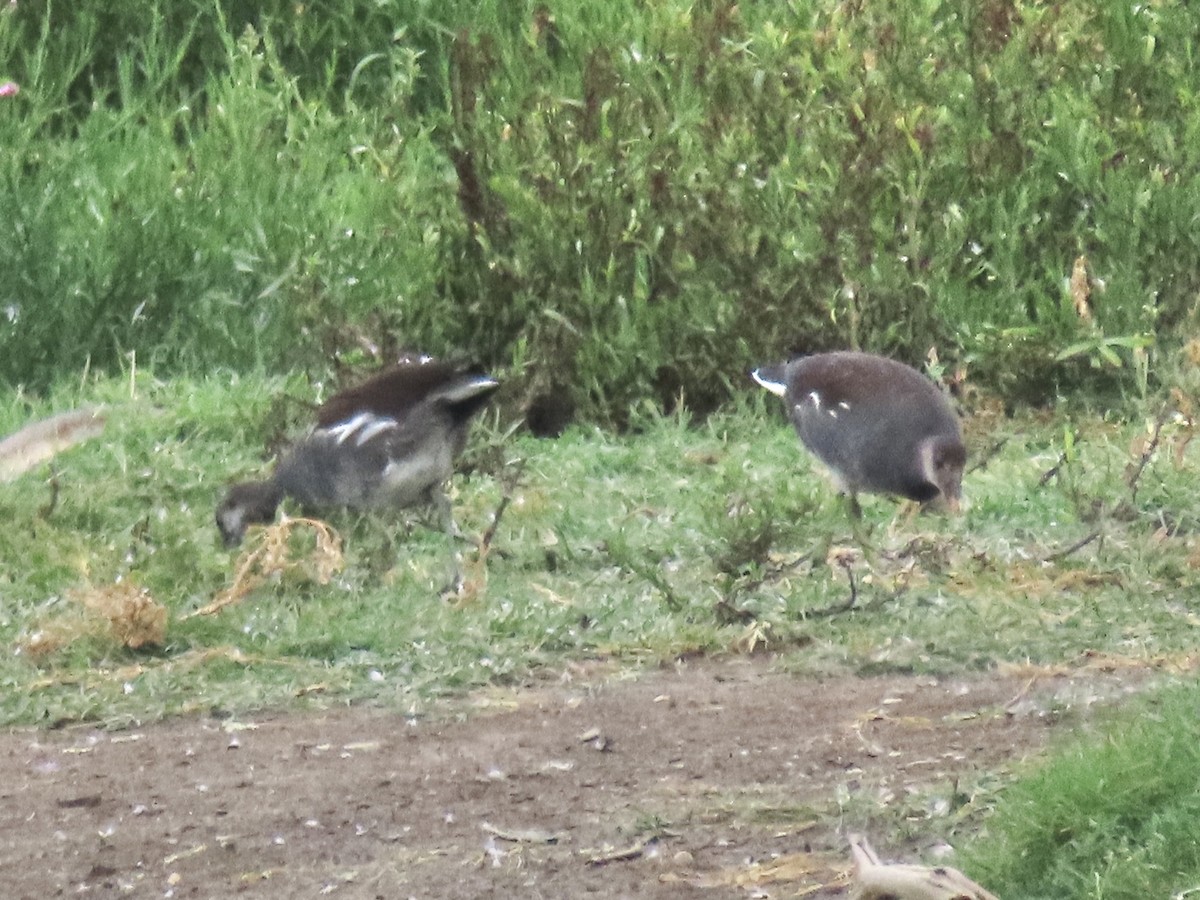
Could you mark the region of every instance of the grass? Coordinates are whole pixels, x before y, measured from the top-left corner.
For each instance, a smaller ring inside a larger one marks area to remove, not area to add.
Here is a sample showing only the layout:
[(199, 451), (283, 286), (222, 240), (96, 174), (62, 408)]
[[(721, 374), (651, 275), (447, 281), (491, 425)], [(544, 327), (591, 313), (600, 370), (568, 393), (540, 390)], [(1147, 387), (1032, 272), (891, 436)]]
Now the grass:
[[(753, 394), (703, 422), (644, 413), (624, 436), (577, 425), (555, 442), (507, 434), (491, 414), (482, 417), (453, 488), (457, 518), (468, 535), (484, 532), (520, 459), (525, 462), (471, 599), (453, 604), (437, 596), (447, 571), (444, 539), (419, 516), (332, 514), (330, 521), (344, 539), (342, 565), (328, 580), (312, 576), (313, 543), (301, 527), (288, 544), (297, 563), (213, 615), (192, 615), (231, 587), (238, 562), (219, 542), (211, 513), (226, 483), (267, 468), (263, 447), (301, 429), (309, 404), (329, 389), (300, 377), (230, 376), (162, 381), (133, 368), (118, 380), (87, 376), (40, 399), (12, 393), (0, 409), (0, 434), (59, 409), (98, 403), (108, 416), (105, 434), (8, 483), (0, 497), (3, 603), (0, 720), (4, 725), (90, 723), (119, 727), (187, 713), (223, 715), (365, 703), (416, 716), (477, 689), (529, 682), (588, 658), (630, 670), (697, 653), (718, 656), (772, 649), (778, 666), (799, 674), (987, 671), (1005, 663), (1187, 665), (1194, 647), (1198, 512), (1185, 501), (1196, 457), (1187, 420), (1156, 415), (1123, 419), (1082, 410), (1008, 417), (981, 403), (967, 423), (975, 469), (965, 478), (970, 507), (963, 516), (908, 515), (889, 498), (865, 498), (864, 546), (856, 545), (844, 505), (804, 453), (770, 397)], [(1177, 757), (1194, 771), (1189, 701), (1169, 699), (1095, 747), (1074, 749), (1007, 793), (967, 869), (1004, 897), (1136, 897), (1108, 885), (1135, 884), (1143, 867), (1176, 887), (1191, 858), (1164, 863), (1184, 840), (1194, 801), (1170, 767)], [(95, 609), (111, 596), (161, 604), (169, 617), (159, 641), (134, 649)]]
[[(9, 724), (95, 720), (115, 725), (196, 710), (226, 710), (363, 701), (418, 710), (436, 697), (527, 677), (579, 657), (603, 656), (636, 666), (694, 652), (721, 654), (771, 647), (798, 673), (985, 670), (1002, 661), (1068, 662), (1088, 653), (1153, 661), (1189, 650), (1198, 559), (1191, 538), (1164, 536), (1162, 521), (1193, 530), (1195, 511), (1170, 505), (1186, 493), (1187, 472), (1172, 459), (1170, 441), (1183, 439), (1182, 425), (1168, 425), (1131, 502), (1125, 472), (1145, 427), (1083, 415), (1065, 432), (1059, 422), (976, 417), (975, 454), (1003, 437), (1003, 447), (967, 479), (972, 508), (958, 520), (929, 513), (905, 519), (889, 499), (867, 500), (867, 553), (846, 558), (859, 593), (856, 609), (846, 610), (850, 578), (833, 551), (853, 543), (844, 506), (812, 468), (776, 410), (756, 397), (696, 425), (681, 417), (646, 417), (624, 438), (578, 426), (559, 440), (507, 439), (485, 417), (465, 461), (473, 473), (455, 481), (456, 510), (464, 531), (481, 535), (500, 502), (509, 462), (526, 460), (475, 599), (458, 607), (438, 598), (447, 560), (443, 537), (421, 520), (342, 513), (330, 519), (344, 538), (344, 567), (325, 584), (298, 571), (277, 576), (215, 615), (186, 618), (231, 585), (237, 559), (219, 545), (211, 512), (226, 482), (267, 468), (262, 449), (276, 428), (294, 434), (316, 392), (303, 379), (253, 378), (162, 381), (142, 372), (120, 380), (93, 380), (36, 402), (16, 395), (0, 413), (0, 433), (51, 410), (90, 401), (107, 409), (107, 432), (7, 486), (0, 511), (13, 525), (0, 536), (5, 600), (0, 636), (13, 650), (0, 666), (0, 721)], [(128, 583), (141, 589), (170, 612), (165, 639), (158, 647), (130, 649), (96, 626), (55, 649), (35, 637), (83, 616), (79, 597)], [(301, 561), (312, 551), (300, 542), (293, 549)]]
[(1177, 897), (1200, 883), (1200, 858), (1193, 829), (1200, 806), (1195, 774), (1200, 763), (1200, 691), (1193, 683), (1154, 695), (1122, 711), (1095, 734), (1076, 740), (1005, 793), (986, 830), (967, 853), (971, 868), (985, 883), (1006, 886), (1002, 895), (1038, 900), (1052, 897), (1105, 898)]

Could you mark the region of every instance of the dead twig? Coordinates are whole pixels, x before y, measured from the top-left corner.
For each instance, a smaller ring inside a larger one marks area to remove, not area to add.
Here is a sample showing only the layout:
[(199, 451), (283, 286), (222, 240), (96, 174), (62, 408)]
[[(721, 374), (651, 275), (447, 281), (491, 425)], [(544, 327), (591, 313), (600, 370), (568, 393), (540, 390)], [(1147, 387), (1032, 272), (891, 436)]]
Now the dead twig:
[(805, 616), (810, 618), (831, 616), (852, 610), (857, 606), (858, 590), (853, 573), (852, 566), (859, 557), (859, 552), (851, 548), (835, 547), (830, 552), (827, 558), (827, 564), (831, 566), (839, 566), (846, 572), (850, 589), (850, 595), (846, 600), (820, 609), (807, 612)]
[(985, 468), (1001, 451), (1007, 443), (1010, 438), (1006, 436), (995, 442), (980, 454), (978, 460), (967, 470), (967, 474), (972, 474)]
[(718, 622), (723, 625), (753, 623), (758, 617), (754, 611), (735, 606), (730, 600), (723, 598), (716, 601), (713, 606), (713, 612)]
[(1069, 556), (1101, 537), (1102, 533), (1100, 530), (1096, 530), (1064, 549), (1042, 557), (1042, 562), (1053, 562)]
[(1003, 705), (1006, 714), (1012, 715), (1015, 710), (1028, 694), (1039, 677), (1036, 674), (1027, 680), (1018, 693)]
[(761, 567), (760, 571), (755, 576), (747, 576), (735, 582), (730, 593), (731, 597), (754, 590), (765, 585), (773, 583), (792, 571), (797, 569), (809, 559), (808, 555), (802, 554), (793, 559)]
[(1060, 456), (1057, 462), (1050, 468), (1043, 473), (1039, 480), (1038, 485), (1039, 488), (1044, 487), (1058, 474), (1061, 468), (1067, 462), (1067, 455), (1064, 451)]
[(1154, 422), (1150, 439), (1143, 448), (1136, 463), (1132, 467), (1126, 477), (1126, 483), (1130, 490), (1130, 500), (1131, 504), (1136, 501), (1140, 480), (1147, 466), (1153, 457), (1160, 444), (1163, 429), (1170, 417), (1173, 408), (1168, 404), (1164, 404)]
[(586, 861), (587, 865), (597, 867), (616, 862), (622, 862), (634, 860), (643, 856), (658, 845), (659, 839), (658, 834), (652, 834), (628, 847), (598, 854), (588, 857)]
[(527, 461), (526, 459), (521, 459), (508, 468), (502, 483), (502, 496), (492, 516), (491, 522), (481, 538), (479, 548), (479, 558), (481, 562), (487, 558), (502, 517), (511, 502), (514, 494), (520, 483)]
[(814, 618), (829, 617), (853, 610), (856, 603), (856, 594), (852, 593), (850, 597), (845, 601), (828, 605), (828, 606), (813, 610), (807, 611), (804, 614), (805, 618)]
[(57, 467), (52, 460), (49, 464), (50, 474), (48, 482), (50, 490), (50, 496), (46, 504), (38, 510), (38, 517), (43, 520), (49, 519), (57, 507), (60, 495), (60, 491), (59, 472)]
[(452, 590), (443, 595), (456, 608), (462, 608), (478, 599), (486, 589), (487, 581), (487, 563), (502, 517), (509, 506), (520, 483), (526, 464), (526, 459), (521, 459), (508, 466), (502, 481), (502, 493), (489, 525), (480, 538), (474, 560), (468, 564), (469, 574)]
[(105, 428), (105, 414), (96, 408), (86, 407), (78, 410), (61, 413), (28, 425), (11, 435), (0, 439), (0, 482), (10, 481), (60, 452), (99, 435)]
[(538, 828), (520, 828), (514, 829), (495, 826), (485, 820), (480, 825), (481, 830), (501, 840), (517, 843), (545, 844), (552, 845), (568, 839), (566, 834)]

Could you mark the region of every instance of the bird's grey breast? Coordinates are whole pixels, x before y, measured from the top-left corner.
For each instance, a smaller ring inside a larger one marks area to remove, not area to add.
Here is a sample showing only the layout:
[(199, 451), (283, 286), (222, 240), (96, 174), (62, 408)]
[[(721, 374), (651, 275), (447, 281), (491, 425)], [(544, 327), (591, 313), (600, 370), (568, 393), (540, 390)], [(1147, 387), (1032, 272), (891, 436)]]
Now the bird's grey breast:
[(386, 462), (380, 474), (380, 504), (407, 506), (427, 500), (431, 490), (449, 478), (453, 473), (455, 455), (461, 449), (457, 445), (458, 430), (446, 411), (435, 405), (421, 406), (399, 423), (372, 439), (384, 446)]

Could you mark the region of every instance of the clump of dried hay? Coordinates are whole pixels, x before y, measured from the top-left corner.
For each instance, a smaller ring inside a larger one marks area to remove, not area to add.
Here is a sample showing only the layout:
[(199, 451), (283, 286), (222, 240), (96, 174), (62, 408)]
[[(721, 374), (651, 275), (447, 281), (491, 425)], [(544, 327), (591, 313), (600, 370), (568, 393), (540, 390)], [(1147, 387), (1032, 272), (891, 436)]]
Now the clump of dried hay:
[[(264, 527), (256, 541), (244, 551), (239, 560), (233, 583), (219, 594), (211, 603), (182, 618), (213, 614), (239, 601), (270, 579), (289, 573), (297, 573), (324, 586), (344, 565), (341, 538), (335, 530), (322, 521), (308, 518), (292, 518), (284, 515), (278, 523)], [(295, 559), (290, 543), (291, 534), (302, 528), (311, 530), (315, 539), (312, 549), (302, 557)]]
[(127, 580), (107, 586), (99, 587), (91, 586), (69, 592), (67, 596), (75, 605), (67, 612), (44, 624), (21, 642), (22, 651), (34, 657), (42, 657), (58, 651), (80, 639), (91, 637), (107, 637), (128, 648), (137, 649), (148, 646), (160, 646), (164, 643), (168, 618), (167, 609), (152, 598), (146, 589)]

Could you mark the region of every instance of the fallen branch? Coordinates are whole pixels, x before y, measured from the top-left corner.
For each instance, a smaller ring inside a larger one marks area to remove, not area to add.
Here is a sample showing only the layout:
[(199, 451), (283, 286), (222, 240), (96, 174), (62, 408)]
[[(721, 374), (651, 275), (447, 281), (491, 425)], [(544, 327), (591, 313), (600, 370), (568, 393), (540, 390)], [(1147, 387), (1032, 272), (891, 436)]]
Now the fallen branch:
[(480, 824), (481, 830), (499, 839), (515, 843), (550, 844), (556, 844), (567, 839), (566, 834), (538, 828), (521, 828), (515, 829), (499, 827), (485, 821)]
[(622, 862), (631, 861), (642, 857), (658, 845), (659, 839), (658, 834), (652, 834), (627, 847), (591, 855), (586, 860), (587, 865), (594, 867), (603, 866), (615, 862)]
[(10, 481), (60, 452), (99, 435), (104, 430), (105, 418), (104, 413), (94, 408), (86, 407), (81, 409), (58, 414), (28, 425), (11, 435), (0, 440), (0, 482)]
[(991, 460), (997, 456), (1010, 439), (1006, 436), (995, 442), (980, 454), (974, 464), (968, 468), (967, 473), (969, 475), (984, 469), (989, 464)]
[(1039, 480), (1038, 485), (1039, 488), (1043, 487), (1051, 481), (1059, 472), (1062, 466), (1066, 463), (1068, 458), (1065, 452), (1060, 455), (1057, 462), (1050, 468), (1043, 473)]
[(860, 835), (850, 835), (849, 839), (856, 870), (854, 889), (851, 894), (852, 900), (998, 900), (998, 898), (954, 868), (882, 863), (865, 838)]
[(837, 565), (846, 572), (850, 589), (850, 595), (846, 600), (815, 610), (806, 613), (806, 618), (824, 617), (835, 615), (853, 610), (857, 606), (858, 592), (852, 569), (853, 564), (859, 557), (858, 551), (851, 548), (835, 547), (829, 553), (826, 561), (829, 566)]
[(768, 584), (772, 584), (808, 561), (810, 557), (806, 554), (801, 554), (790, 560), (781, 560), (776, 563), (761, 566), (757, 574), (744, 576), (734, 582), (728, 594), (731, 598), (754, 590)]
[(38, 517), (43, 520), (47, 520), (53, 513), (57, 507), (59, 500), (61, 487), (60, 486), (58, 469), (52, 460), (49, 464), (50, 475), (49, 479), (50, 495), (47, 502), (38, 512)]
[(484, 561), (489, 553), (493, 541), (503, 515), (510, 504), (527, 462), (525, 459), (521, 459), (507, 471), (502, 483), (502, 496), (492, 517), (491, 523), (482, 536), (479, 547), (479, 561)]

